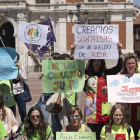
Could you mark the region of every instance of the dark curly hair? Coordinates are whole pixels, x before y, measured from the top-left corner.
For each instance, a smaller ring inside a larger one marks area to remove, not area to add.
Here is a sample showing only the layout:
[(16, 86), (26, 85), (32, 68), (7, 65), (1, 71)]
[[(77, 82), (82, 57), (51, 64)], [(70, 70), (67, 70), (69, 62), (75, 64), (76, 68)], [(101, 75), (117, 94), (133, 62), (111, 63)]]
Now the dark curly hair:
[(35, 107), (30, 108), (30, 109), (24, 123), (25, 126), (24, 126), (27, 138), (32, 138), (33, 132), (34, 134), (34, 129), (35, 129), (30, 119), (31, 113), (36, 110), (38, 110), (40, 114), (41, 117), (40, 118), (39, 126), (38, 129), (40, 137), (40, 139), (44, 138), (46, 135), (46, 130), (48, 125), (45, 121), (43, 114), (39, 107), (33, 106)]

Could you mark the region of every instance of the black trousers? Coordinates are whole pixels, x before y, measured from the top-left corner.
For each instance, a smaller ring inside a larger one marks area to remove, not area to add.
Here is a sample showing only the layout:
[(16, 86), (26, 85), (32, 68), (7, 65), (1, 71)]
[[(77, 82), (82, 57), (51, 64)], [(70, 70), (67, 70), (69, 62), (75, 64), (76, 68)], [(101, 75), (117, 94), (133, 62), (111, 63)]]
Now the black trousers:
[(91, 132), (96, 132), (96, 140), (100, 140), (100, 135), (102, 128), (104, 125), (105, 124), (93, 124), (87, 123), (87, 126), (93, 131)]

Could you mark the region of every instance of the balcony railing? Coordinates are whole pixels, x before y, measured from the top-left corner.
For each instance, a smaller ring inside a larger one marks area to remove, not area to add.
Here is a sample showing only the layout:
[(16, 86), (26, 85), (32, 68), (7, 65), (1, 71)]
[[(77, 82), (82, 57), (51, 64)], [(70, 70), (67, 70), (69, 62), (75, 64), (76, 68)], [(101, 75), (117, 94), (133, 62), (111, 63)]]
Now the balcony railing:
[(135, 51), (140, 51), (140, 39), (136, 39), (138, 40), (135, 40)]
[(104, 2), (104, 0), (88, 0), (88, 2)]
[(21, 6), (24, 5), (25, 7), (25, 0), (11, 0), (7, 1), (3, 0), (0, 0), (0, 6), (7, 7), (17, 6)]

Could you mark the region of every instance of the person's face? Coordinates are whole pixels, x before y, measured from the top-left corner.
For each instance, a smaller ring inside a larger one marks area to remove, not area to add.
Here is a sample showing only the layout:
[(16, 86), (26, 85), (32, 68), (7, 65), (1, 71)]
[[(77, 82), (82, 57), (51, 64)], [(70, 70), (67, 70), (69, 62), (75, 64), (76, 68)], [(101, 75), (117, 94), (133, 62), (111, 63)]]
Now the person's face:
[(126, 62), (126, 66), (127, 72), (129, 74), (134, 74), (135, 72), (136, 66), (136, 62), (134, 58), (130, 58), (132, 59), (128, 59)]
[(49, 60), (53, 60), (53, 57), (51, 56), (50, 55)]
[(70, 124), (72, 125), (76, 125), (75, 126), (80, 124), (81, 118), (81, 117), (77, 111), (74, 113), (75, 114), (69, 115), (70, 120)]
[(93, 61), (93, 67), (95, 71), (99, 71), (100, 69), (101, 64), (101, 60), (100, 59), (96, 59), (94, 60)]
[(123, 119), (123, 115), (121, 110), (119, 109), (118, 109), (114, 112), (113, 117), (113, 124), (116, 125), (121, 125)]
[(38, 125), (40, 121), (41, 116), (39, 111), (37, 110), (34, 111), (33, 110), (30, 116), (30, 119), (34, 126), (38, 126)]

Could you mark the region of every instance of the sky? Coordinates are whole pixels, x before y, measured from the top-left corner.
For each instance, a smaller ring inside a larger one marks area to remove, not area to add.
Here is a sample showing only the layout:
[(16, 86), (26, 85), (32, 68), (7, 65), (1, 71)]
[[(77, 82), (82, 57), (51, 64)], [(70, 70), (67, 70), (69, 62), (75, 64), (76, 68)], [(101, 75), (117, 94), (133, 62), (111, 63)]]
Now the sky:
[(140, 6), (140, 0), (134, 0), (134, 4), (137, 4), (137, 6)]

